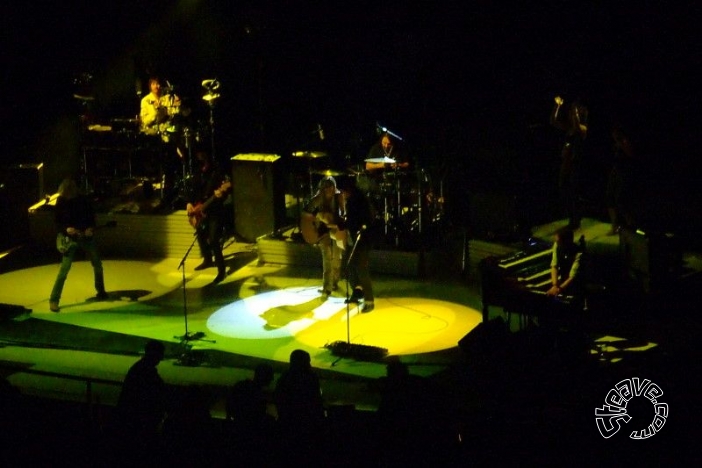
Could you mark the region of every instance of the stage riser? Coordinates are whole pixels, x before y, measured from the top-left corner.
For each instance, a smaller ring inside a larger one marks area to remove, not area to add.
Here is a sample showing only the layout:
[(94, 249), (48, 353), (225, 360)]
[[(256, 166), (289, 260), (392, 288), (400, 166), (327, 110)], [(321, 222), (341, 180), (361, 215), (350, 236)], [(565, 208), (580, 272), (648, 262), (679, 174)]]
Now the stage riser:
[[(101, 225), (111, 221), (116, 221), (116, 227), (102, 229), (96, 234), (99, 242), (98, 247), (103, 257), (124, 258), (164, 258), (183, 257), (194, 240), (194, 231), (188, 222), (186, 211), (177, 211), (167, 215), (151, 214), (97, 214), (97, 224)], [(30, 212), (30, 233), (33, 240), (40, 245), (51, 248), (55, 245), (56, 231), (54, 223), (54, 212), (51, 210), (41, 211)], [(190, 254), (197, 259), (200, 254), (196, 246)]]
[[(265, 263), (311, 267), (321, 267), (322, 260), (319, 248), (305, 243), (292, 242), (286, 239), (274, 239), (263, 237), (257, 240), (257, 247), (259, 263)], [(387, 274), (408, 277), (419, 277), (421, 270), (420, 256), (418, 252), (405, 252), (382, 250), (373, 250), (370, 257), (370, 268), (372, 273)]]

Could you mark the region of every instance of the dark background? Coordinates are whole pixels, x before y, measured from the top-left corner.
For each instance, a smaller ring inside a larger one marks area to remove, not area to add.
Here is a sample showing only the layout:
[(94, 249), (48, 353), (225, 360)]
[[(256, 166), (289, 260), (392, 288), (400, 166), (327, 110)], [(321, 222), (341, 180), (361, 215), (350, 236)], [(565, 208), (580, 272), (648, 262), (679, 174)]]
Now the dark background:
[[(604, 2), (551, 1), (501, 7), (498, 2), (372, 2), (332, 2), (281, 6), (276, 3), (190, 0), (150, 2), (130, 0), (31, 5), (14, 1), (2, 6), (2, 165), (44, 161), (46, 192), (53, 192), (63, 175), (77, 171), (80, 146), (78, 117), (84, 110), (72, 94), (85, 91), (96, 97), (90, 108), (97, 120), (135, 116), (150, 73), (170, 81), (203, 122), (209, 118), (200, 81), (216, 77), (222, 84), (215, 110), (217, 155), (222, 163), (238, 153), (261, 152), (285, 155), (302, 148), (328, 151), (330, 166), (341, 168), (361, 160), (377, 138), (377, 121), (402, 136), (417, 167), (424, 168), (445, 191), (448, 211), (457, 224), (466, 223), (470, 200), (476, 193), (497, 192), (519, 197), (527, 223), (538, 223), (559, 213), (554, 193), (561, 135), (547, 124), (555, 95), (586, 100), (590, 110), (586, 173), (590, 215), (606, 218), (602, 197), (613, 150), (609, 130), (616, 122), (628, 130), (635, 142), (647, 191), (640, 196), (650, 225), (691, 233), (699, 228), (698, 164), (699, 132), (695, 114), (700, 108), (697, 65), (700, 49), (696, 6), (645, 1), (633, 9)], [(78, 88), (75, 78), (88, 71), (93, 77), (89, 90)], [(317, 123), (324, 127), (325, 141), (317, 140)]]

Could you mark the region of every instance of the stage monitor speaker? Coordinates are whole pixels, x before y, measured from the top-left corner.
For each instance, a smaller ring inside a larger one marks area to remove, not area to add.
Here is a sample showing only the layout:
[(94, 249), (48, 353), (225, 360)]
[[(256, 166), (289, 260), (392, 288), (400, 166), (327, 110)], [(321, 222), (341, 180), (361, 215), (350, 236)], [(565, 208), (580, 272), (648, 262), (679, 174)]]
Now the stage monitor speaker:
[(248, 242), (254, 242), (260, 236), (269, 234), (282, 227), (285, 216), (284, 182), (282, 178), (280, 156), (267, 154), (240, 154), (232, 158), (232, 173), (234, 216), (236, 232)]

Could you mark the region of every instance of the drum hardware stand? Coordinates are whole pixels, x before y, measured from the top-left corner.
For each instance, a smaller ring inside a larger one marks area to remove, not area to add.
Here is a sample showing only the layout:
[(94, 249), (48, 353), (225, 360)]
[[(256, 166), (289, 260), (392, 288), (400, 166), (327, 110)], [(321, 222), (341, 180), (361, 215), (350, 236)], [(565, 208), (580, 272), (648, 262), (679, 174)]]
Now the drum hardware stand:
[(212, 161), (216, 161), (215, 144), (215, 131), (214, 108), (216, 100), (220, 97), (220, 94), (215, 92), (220, 88), (220, 82), (216, 79), (207, 79), (202, 81), (202, 86), (207, 92), (202, 99), (206, 101), (209, 107), (209, 121), (210, 129), (211, 157)]
[(202, 364), (204, 360), (203, 356), (198, 354), (193, 351), (191, 342), (196, 341), (205, 341), (211, 343), (216, 343), (216, 340), (208, 340), (204, 339), (205, 335), (203, 332), (190, 332), (188, 328), (187, 295), (186, 287), (185, 264), (186, 260), (197, 241), (197, 236), (198, 232), (196, 229), (193, 240), (178, 266), (182, 271), (183, 308), (185, 333), (181, 336), (174, 336), (174, 338), (180, 341), (182, 352), (178, 359), (177, 364), (184, 366), (194, 367)]
[(192, 196), (192, 185), (193, 172), (192, 163), (193, 159), (192, 154), (192, 136), (191, 131), (187, 126), (184, 130), (185, 145), (187, 150), (187, 155), (183, 155), (182, 179), (178, 182), (180, 195), (183, 201), (188, 202)]

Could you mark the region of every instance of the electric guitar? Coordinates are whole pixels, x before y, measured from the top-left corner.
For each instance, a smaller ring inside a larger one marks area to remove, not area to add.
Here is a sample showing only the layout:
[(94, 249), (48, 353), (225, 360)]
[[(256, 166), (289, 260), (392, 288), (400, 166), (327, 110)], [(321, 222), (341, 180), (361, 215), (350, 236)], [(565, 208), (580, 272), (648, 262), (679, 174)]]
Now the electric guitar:
[[(215, 193), (205, 201), (194, 205), (190, 204), (187, 205), (186, 210), (190, 224), (193, 228), (198, 229), (203, 221), (206, 217), (206, 210), (215, 200), (222, 197), (227, 190), (231, 187), (231, 183), (229, 180), (225, 180), (215, 192)], [(216, 192), (220, 192), (220, 197), (217, 196)]]
[[(62, 254), (66, 253), (71, 247), (73, 245), (77, 244), (79, 240), (87, 238), (85, 231), (80, 231), (77, 233), (72, 235), (68, 235), (62, 232), (57, 233), (56, 242), (56, 247), (58, 251)], [(117, 225), (116, 221), (109, 221), (102, 225), (97, 226), (93, 228), (93, 232), (108, 227), (114, 227)]]

